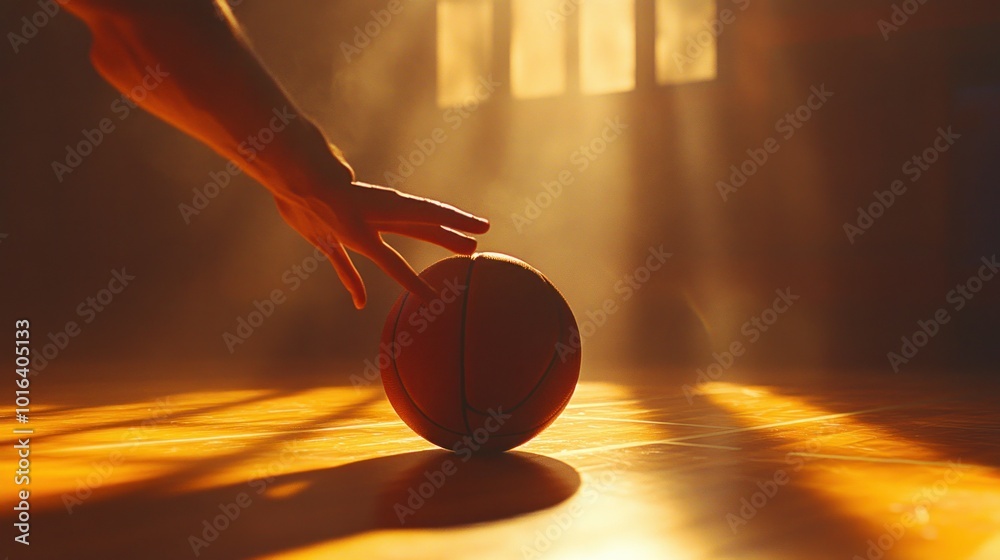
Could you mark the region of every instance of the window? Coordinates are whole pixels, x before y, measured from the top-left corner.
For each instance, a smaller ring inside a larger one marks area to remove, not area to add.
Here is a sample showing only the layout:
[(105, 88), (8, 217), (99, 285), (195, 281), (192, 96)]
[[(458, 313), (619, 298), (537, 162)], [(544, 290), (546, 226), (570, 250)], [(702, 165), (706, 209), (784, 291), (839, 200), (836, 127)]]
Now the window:
[(480, 77), (489, 75), (492, 63), (493, 0), (440, 0), (437, 9), (437, 68), (438, 102), (441, 106), (458, 105), (473, 96)]
[(547, 14), (558, 13), (559, 4), (565, 0), (512, 0), (511, 35), (511, 91), (514, 96), (520, 98), (532, 98), (557, 95), (566, 91), (567, 78), (566, 26), (564, 21), (553, 19)]
[(580, 0), (579, 13), (580, 90), (585, 94), (596, 94), (629, 91), (635, 88), (636, 78), (636, 45), (635, 0)]
[(711, 80), (715, 78), (717, 73), (717, 42), (710, 23), (716, 18), (716, 7), (715, 0), (656, 0), (655, 11), (656, 32), (655, 37), (656, 79), (659, 84), (671, 84)]
[[(510, 91), (514, 98), (527, 99), (578, 93), (590, 95), (630, 91), (636, 88), (637, 68), (637, 0), (509, 0), (510, 28), (499, 32), (509, 34), (509, 53), (497, 53), (510, 60)], [(494, 0), (438, 0), (437, 33), (438, 72), (438, 103), (443, 106), (458, 104), (472, 95), (480, 78), (491, 74), (494, 57)], [(661, 85), (710, 80), (716, 77), (717, 53), (716, 36), (710, 27), (716, 13), (716, 0), (638, 0), (654, 3), (655, 70), (649, 69)]]

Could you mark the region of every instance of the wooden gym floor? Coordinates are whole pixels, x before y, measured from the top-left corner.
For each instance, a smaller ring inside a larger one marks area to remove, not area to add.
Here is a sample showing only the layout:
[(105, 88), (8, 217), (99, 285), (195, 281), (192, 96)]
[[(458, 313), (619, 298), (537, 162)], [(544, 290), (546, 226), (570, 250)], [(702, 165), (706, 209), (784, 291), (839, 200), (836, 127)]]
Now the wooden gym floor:
[[(9, 558), (184, 558), (671, 559), (820, 559), (995, 560), (1000, 558), (1000, 421), (995, 388), (941, 375), (934, 380), (901, 377), (803, 373), (782, 376), (733, 373), (717, 382), (701, 384), (689, 400), (680, 386), (694, 383), (692, 373), (652, 373), (644, 383), (582, 382), (563, 416), (540, 436), (515, 452), (484, 461), (435, 450), (398, 421), (379, 385), (254, 390), (219, 387), (192, 392), (160, 383), (96, 389), (94, 383), (46, 391), (46, 406), (33, 409), (31, 552), (12, 547)], [(12, 496), (11, 477), (4, 477), (4, 496)]]

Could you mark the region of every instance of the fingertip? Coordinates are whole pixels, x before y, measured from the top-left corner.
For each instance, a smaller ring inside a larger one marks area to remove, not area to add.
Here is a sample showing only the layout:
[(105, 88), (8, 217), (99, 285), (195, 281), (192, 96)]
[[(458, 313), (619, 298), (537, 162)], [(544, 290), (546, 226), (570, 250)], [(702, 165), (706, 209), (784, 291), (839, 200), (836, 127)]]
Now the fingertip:
[(356, 309), (359, 310), (363, 309), (366, 305), (366, 298), (364, 294), (352, 294), (352, 301)]
[(423, 278), (419, 278), (419, 284), (416, 291), (412, 291), (423, 303), (427, 303), (439, 297), (438, 294)]
[(367, 300), (367, 291), (363, 283), (358, 287), (358, 289), (353, 296), (354, 302), (357, 309), (362, 309), (366, 306)]
[[(357, 273), (356, 269), (352, 270), (353, 274), (346, 276), (347, 272), (339, 268), (335, 263), (334, 266), (335, 270), (340, 278), (341, 282), (348, 293), (351, 297), (354, 307), (359, 310), (365, 308), (367, 296), (364, 285), (360, 277)], [(331, 256), (331, 263), (333, 261)]]
[(478, 245), (478, 241), (469, 237), (469, 241), (464, 241), (462, 246), (458, 248), (455, 252), (461, 255), (470, 255), (476, 252)]
[(467, 230), (471, 233), (478, 234), (483, 234), (488, 232), (490, 228), (490, 224), (489, 220), (480, 217), (474, 216), (474, 228)]

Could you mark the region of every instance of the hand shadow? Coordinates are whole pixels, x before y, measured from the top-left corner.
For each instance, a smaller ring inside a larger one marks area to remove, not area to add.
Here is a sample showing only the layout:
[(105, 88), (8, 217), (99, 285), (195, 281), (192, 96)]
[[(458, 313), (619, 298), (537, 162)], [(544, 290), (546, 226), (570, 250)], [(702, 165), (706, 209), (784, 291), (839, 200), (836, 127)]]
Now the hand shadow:
[(292, 474), (180, 494), (170, 494), (150, 483), (102, 502), (86, 503), (69, 515), (64, 511), (42, 511), (32, 518), (45, 531), (36, 542), (56, 557), (163, 558), (242, 558), (290, 550), (373, 530), (448, 527), (499, 520), (551, 507), (571, 497), (580, 488), (580, 475), (566, 463), (536, 454), (513, 452), (490, 456), (470, 457), (442, 451), (422, 451), (359, 461), (327, 469)]

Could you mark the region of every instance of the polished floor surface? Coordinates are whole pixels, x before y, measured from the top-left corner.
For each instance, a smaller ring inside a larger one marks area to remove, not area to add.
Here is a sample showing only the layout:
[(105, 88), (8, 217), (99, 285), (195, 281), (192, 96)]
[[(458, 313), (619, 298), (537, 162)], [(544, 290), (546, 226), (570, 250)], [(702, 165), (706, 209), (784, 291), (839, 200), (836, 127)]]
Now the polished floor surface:
[[(563, 416), (540, 436), (515, 452), (483, 460), (436, 450), (398, 421), (379, 385), (273, 389), (214, 388), (197, 391), (120, 385), (102, 392), (82, 386), (33, 409), (31, 554), (13, 548), (10, 558), (379, 558), (714, 559), (1000, 559), (1000, 414), (995, 391), (940, 375), (937, 379), (812, 374), (733, 376), (699, 385), (690, 373), (644, 376), (644, 383), (583, 382)], [(5, 498), (13, 493), (10, 476), (0, 482)]]

